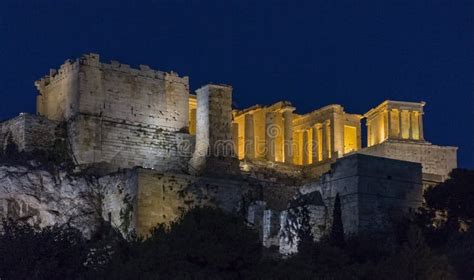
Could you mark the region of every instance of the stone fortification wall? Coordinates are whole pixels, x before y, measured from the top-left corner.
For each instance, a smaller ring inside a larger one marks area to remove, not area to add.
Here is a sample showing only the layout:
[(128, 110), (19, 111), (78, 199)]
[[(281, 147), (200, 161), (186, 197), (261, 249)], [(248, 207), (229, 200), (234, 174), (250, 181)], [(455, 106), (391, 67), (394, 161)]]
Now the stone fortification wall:
[(168, 173), (162, 173), (150, 170), (140, 169), (138, 175), (138, 195), (137, 202), (138, 208), (136, 228), (138, 233), (142, 235), (147, 235), (150, 229), (160, 223), (168, 223), (175, 220), (187, 210), (193, 207), (200, 206), (216, 206), (230, 212), (237, 213), (244, 207), (245, 201), (245, 197), (253, 195), (251, 190), (256, 190), (248, 183), (243, 181), (228, 179), (222, 179), (211, 177), (197, 177), (193, 176)]
[(0, 151), (3, 151), (9, 143), (15, 143), (19, 151), (24, 151), (29, 152), (35, 150), (51, 150), (54, 148), (55, 142), (63, 133), (57, 130), (62, 129), (59, 122), (49, 120), (39, 116), (31, 115), (22, 113), (20, 116), (0, 123)]
[(181, 133), (164, 130), (158, 126), (146, 125), (124, 121), (120, 123), (113, 119), (103, 118), (84, 115), (79, 115), (68, 124), (68, 134), (74, 154), (75, 158), (79, 164), (83, 165), (91, 163), (108, 163), (114, 166), (125, 168), (141, 167), (167, 171), (183, 172), (187, 171), (188, 162), (194, 149), (194, 136), (185, 133)]
[(448, 178), (451, 171), (457, 167), (457, 148), (455, 147), (433, 145), (428, 143), (405, 142), (392, 140), (366, 148), (362, 149), (359, 153), (376, 156), (420, 163), (422, 164), (424, 181), (430, 181), (432, 183), (442, 182)]
[(332, 213), (336, 194), (340, 195), (341, 201), (342, 219), (345, 233), (356, 233), (368, 230), (379, 230), (389, 223), (393, 215), (406, 211), (410, 208), (415, 209), (422, 205), (422, 180), (421, 165), (416, 163), (376, 157), (359, 154), (355, 154), (340, 159), (332, 165), (331, 171), (321, 177), (320, 181), (302, 187), (302, 193), (309, 193), (318, 190), (322, 195), (325, 204), (329, 209), (328, 213)]
[[(194, 148), (195, 139), (188, 134), (189, 82), (187, 77), (180, 77), (176, 74), (156, 71), (145, 65), (140, 65), (139, 69), (134, 69), (127, 65), (114, 61), (109, 64), (101, 63), (97, 54), (88, 54), (74, 61), (66, 61), (58, 71), (52, 69), (49, 75), (36, 82), (40, 94), (38, 98), (38, 114), (52, 120), (68, 121), (68, 136), (75, 159), (79, 164), (106, 163), (122, 168), (131, 168), (136, 166), (159, 169), (163, 171), (182, 171), (187, 169), (187, 163)], [(31, 123), (31, 129), (35, 129), (35, 124)]]
[(63, 121), (77, 112), (79, 104), (79, 97), (78, 93), (79, 87), (79, 76), (80, 64), (79, 60), (74, 61), (70, 60), (66, 60), (59, 70), (51, 69), (50, 74), (35, 82), (36, 87), (40, 93), (37, 97), (37, 113), (51, 120)]
[(128, 65), (113, 61), (109, 64), (101, 63), (97, 54), (88, 54), (74, 61), (66, 61), (59, 70), (51, 70), (49, 75), (35, 82), (40, 93), (38, 100), (38, 113), (54, 120), (66, 120), (78, 114), (84, 114), (153, 125), (172, 131), (186, 130), (188, 122), (189, 77), (180, 77), (176, 74), (156, 71), (145, 65), (140, 65), (140, 69), (133, 69)]

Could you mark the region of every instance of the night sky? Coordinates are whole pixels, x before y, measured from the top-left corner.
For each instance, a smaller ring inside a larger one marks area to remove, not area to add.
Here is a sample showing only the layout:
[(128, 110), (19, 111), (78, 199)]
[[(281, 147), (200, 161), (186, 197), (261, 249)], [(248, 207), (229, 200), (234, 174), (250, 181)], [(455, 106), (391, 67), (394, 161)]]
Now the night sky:
[(337, 103), (345, 107), (346, 112), (362, 114), (386, 99), (409, 101), (425, 101), (425, 138), (434, 144), (458, 146), (459, 166), (474, 168), (474, 1), (453, 0), (449, 1), (423, 0), (387, 1), (324, 0), (296, 1), (227, 0), (209, 1), (200, 0), (94, 1), (49, 0), (37, 1), (1, 0), (0, 5), (0, 119), (11, 118), (21, 112), (34, 112), (36, 91), (34, 81), (48, 73), (50, 68), (57, 68), (67, 59), (91, 52), (99, 53), (103, 62), (115, 60), (134, 66), (145, 63), (155, 69), (178, 72), (182, 76), (189, 76), (192, 91), (209, 82), (231, 84), (234, 88), (234, 102), (237, 107), (242, 108), (258, 103), (267, 104), (282, 100), (291, 101), (299, 113), (308, 112), (328, 104)]

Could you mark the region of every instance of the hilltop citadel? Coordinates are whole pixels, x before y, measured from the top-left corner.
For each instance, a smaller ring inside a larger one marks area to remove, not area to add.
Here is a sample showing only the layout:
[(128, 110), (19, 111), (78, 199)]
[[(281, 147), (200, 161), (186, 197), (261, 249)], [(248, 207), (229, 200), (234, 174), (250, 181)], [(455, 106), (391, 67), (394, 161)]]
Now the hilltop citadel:
[[(329, 105), (306, 114), (298, 114), (290, 102), (284, 101), (266, 106), (256, 105), (242, 110), (232, 109), (232, 86), (209, 83), (190, 93), (189, 78), (155, 70), (141, 64), (138, 70), (113, 60), (110, 64), (100, 62), (98, 54), (87, 54), (76, 60), (69, 61), (36, 82), (38, 91), (36, 115), (23, 114), (13, 119), (0, 123), (0, 150), (5, 150), (12, 142), (20, 152), (44, 151), (56, 154), (60, 148), (74, 164), (76, 175), (85, 170), (96, 170), (102, 190), (101, 216), (127, 233), (133, 230), (145, 236), (155, 224), (170, 222), (192, 206), (213, 205), (234, 213), (241, 213), (260, 231), (263, 244), (268, 247), (276, 246), (283, 253), (294, 253), (295, 247), (288, 239), (288, 224), (298, 224), (288, 215), (296, 206), (290, 202), (296, 197), (303, 198), (310, 212), (313, 235), (318, 238), (327, 232), (332, 220), (331, 214), (335, 196), (340, 194), (343, 225), (346, 234), (383, 228), (384, 216), (394, 211), (404, 212), (421, 205), (423, 188), (446, 180), (451, 170), (457, 167), (456, 148), (437, 146), (426, 141), (423, 130), (425, 102), (386, 101), (362, 114), (347, 113), (341, 105)], [(0, 215), (22, 217), (34, 208), (34, 223), (47, 225), (45, 215), (59, 215), (31, 203), (20, 202), (17, 193), (0, 193)], [(361, 119), (367, 124), (367, 136), (361, 133)], [(367, 137), (367, 147), (362, 147), (362, 137)], [(80, 179), (67, 183), (74, 187)]]

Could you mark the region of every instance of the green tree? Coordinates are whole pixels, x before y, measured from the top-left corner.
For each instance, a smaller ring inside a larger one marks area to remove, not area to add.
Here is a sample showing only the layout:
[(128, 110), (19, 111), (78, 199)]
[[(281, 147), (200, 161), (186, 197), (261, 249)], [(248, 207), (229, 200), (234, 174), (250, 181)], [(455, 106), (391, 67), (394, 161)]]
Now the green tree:
[(415, 225), (410, 225), (406, 235), (407, 239), (402, 245), (400, 249), (396, 252), (378, 263), (376, 267), (375, 279), (456, 279), (456, 276), (449, 262), (448, 258), (444, 255), (440, 255), (436, 253), (426, 245), (421, 229)]
[(41, 230), (37, 230), (27, 224), (8, 222), (4, 220), (0, 234), (0, 279), (75, 279), (85, 271), (83, 264), (86, 260), (88, 254), (88, 250), (84, 239), (79, 231), (73, 228), (67, 227), (48, 227)]
[(458, 276), (462, 279), (468, 279), (470, 280), (474, 278), (474, 229), (471, 225), (471, 227), (467, 232), (459, 233), (451, 237), (447, 244), (447, 254), (451, 262), (456, 269)]
[(206, 207), (192, 209), (168, 227), (161, 225), (155, 228), (148, 239), (142, 240), (132, 240), (128, 245), (122, 246), (113, 259), (105, 274), (105, 278), (124, 279), (178, 279), (239, 279), (247, 277), (252, 274), (261, 257), (261, 244), (256, 232), (247, 227), (243, 219), (226, 213), (219, 209)]
[(449, 179), (439, 185), (429, 188), (424, 195), (426, 201), (427, 207), (433, 210), (446, 213), (447, 215), (447, 220), (445, 226), (451, 231), (458, 231), (463, 226), (469, 227), (474, 221), (474, 193), (474, 170), (456, 169), (451, 172)]
[(344, 239), (344, 231), (343, 227), (342, 218), (341, 203), (339, 194), (336, 194), (334, 205), (333, 214), (333, 221), (330, 234), (330, 243), (336, 246), (343, 246), (345, 242)]

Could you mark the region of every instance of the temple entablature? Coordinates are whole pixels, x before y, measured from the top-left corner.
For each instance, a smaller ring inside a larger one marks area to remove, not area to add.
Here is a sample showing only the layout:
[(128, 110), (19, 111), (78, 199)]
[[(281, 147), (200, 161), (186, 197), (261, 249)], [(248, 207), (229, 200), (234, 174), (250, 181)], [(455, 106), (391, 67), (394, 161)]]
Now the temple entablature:
[(365, 114), (367, 129), (367, 144), (369, 147), (383, 142), (387, 140), (396, 140), (424, 142), (423, 123), (423, 108), (426, 102), (406, 102), (386, 100), (382, 103)]

